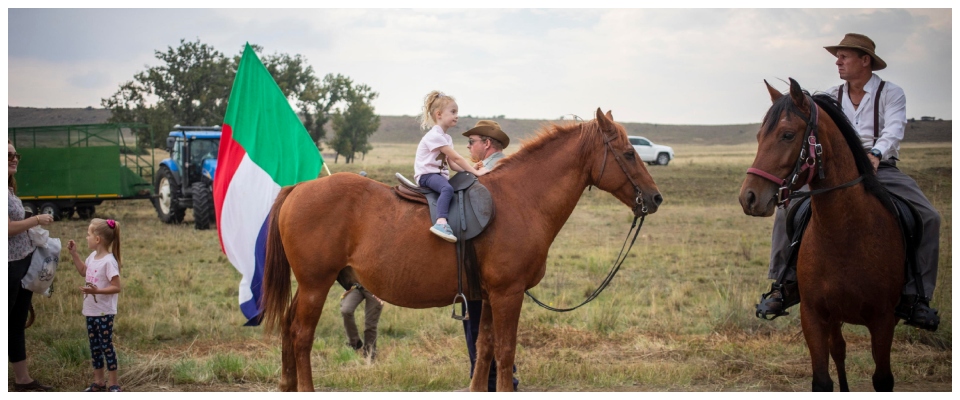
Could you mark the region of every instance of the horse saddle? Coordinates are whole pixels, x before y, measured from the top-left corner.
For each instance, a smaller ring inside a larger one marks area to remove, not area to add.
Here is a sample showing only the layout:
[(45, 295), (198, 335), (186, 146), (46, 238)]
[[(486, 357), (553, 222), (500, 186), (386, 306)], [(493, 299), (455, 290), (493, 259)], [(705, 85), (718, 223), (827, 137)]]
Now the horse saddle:
[[(491, 195), (487, 188), (480, 183), (475, 175), (468, 172), (458, 172), (449, 181), (454, 191), (454, 197), (451, 203), (447, 219), (452, 231), (458, 240), (469, 240), (480, 234), (493, 218), (495, 210)], [(431, 222), (436, 223), (437, 217), (437, 201), (440, 194), (428, 188), (417, 186), (400, 174), (395, 173), (400, 184), (392, 189), (400, 197), (409, 201), (426, 204), (429, 206)]]
[[(893, 193), (888, 192), (891, 196), (893, 207), (896, 212), (906, 251), (906, 270), (908, 274), (916, 272), (916, 259), (917, 249), (922, 237), (922, 220), (918, 211), (912, 203)], [(788, 266), (795, 267), (801, 240), (811, 215), (810, 197), (805, 197), (788, 212), (786, 228), (788, 236), (791, 240), (790, 260)]]

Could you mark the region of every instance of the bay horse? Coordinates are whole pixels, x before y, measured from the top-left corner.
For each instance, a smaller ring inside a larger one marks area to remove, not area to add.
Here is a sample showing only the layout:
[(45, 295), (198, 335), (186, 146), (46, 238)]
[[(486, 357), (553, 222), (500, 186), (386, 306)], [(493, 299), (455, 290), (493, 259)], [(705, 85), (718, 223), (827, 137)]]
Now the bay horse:
[(828, 352), (836, 365), (841, 391), (849, 391), (845, 369), (846, 346), (841, 330), (843, 323), (865, 325), (869, 330), (875, 369), (872, 379), (876, 391), (893, 391), (894, 381), (890, 366), (890, 356), (895, 326), (899, 320), (894, 313), (904, 282), (905, 252), (901, 233), (889, 195), (879, 182), (858, 136), (835, 99), (827, 94), (808, 95), (795, 80), (790, 79), (789, 95), (785, 95), (766, 84), (773, 104), (766, 114), (757, 136), (758, 146), (757, 155), (742, 185), (739, 200), (746, 215), (770, 217), (778, 205), (786, 204), (792, 192), (809, 183), (812, 215), (801, 242), (797, 262), (797, 278), (801, 301), (801, 326), (810, 354), (813, 372), (812, 387), (813, 391), (833, 391), (833, 384), (828, 369)]
[[(406, 308), (450, 307), (457, 292), (456, 247), (428, 232), (431, 221), (427, 206), (402, 200), (393, 193), (390, 186), (352, 173), (339, 173), (283, 188), (272, 206), (267, 243), (261, 311), (267, 333), (279, 325), (282, 342), (282, 364), (280, 391), (314, 391), (310, 358), (315, 329), (329, 291), (340, 273), (349, 267), (360, 284), (386, 302)], [(598, 108), (595, 120), (573, 124), (548, 126), (516, 153), (500, 161), (496, 169), (478, 179), (490, 192), (498, 214), (474, 241), (479, 267), (483, 297), (476, 371), (489, 371), (492, 359), (497, 358), (497, 391), (511, 391), (516, 347), (518, 323), (525, 290), (535, 287), (544, 276), (549, 247), (574, 209), (589, 184), (608, 192), (632, 209), (636, 216), (654, 213), (663, 200), (659, 190), (627, 138), (625, 129)], [(476, 373), (471, 382), (471, 391), (487, 390), (486, 374)], [(299, 285), (291, 298), (291, 269)]]

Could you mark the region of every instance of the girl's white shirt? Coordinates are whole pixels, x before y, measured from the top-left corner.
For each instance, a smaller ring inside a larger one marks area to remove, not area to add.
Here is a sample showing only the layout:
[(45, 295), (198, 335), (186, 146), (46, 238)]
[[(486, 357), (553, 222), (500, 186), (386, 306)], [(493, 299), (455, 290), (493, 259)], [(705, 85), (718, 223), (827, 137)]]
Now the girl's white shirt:
[[(112, 278), (119, 275), (119, 268), (117, 260), (112, 253), (108, 253), (100, 259), (96, 259), (97, 252), (93, 251), (87, 258), (85, 262), (86, 266), (86, 282), (95, 285), (99, 288), (104, 288), (110, 285)], [(84, 299), (82, 311), (83, 315), (93, 317), (107, 315), (115, 315), (117, 312), (117, 306), (118, 294), (97, 294), (95, 295), (87, 294)]]
[(417, 149), (414, 167), (414, 182), (418, 184), (421, 176), (432, 173), (441, 173), (445, 178), (449, 178), (449, 170), (443, 162), (446, 158), (441, 155), (440, 148), (444, 146), (453, 146), (453, 141), (451, 136), (443, 131), (439, 125), (436, 125), (428, 131), (422, 137)]

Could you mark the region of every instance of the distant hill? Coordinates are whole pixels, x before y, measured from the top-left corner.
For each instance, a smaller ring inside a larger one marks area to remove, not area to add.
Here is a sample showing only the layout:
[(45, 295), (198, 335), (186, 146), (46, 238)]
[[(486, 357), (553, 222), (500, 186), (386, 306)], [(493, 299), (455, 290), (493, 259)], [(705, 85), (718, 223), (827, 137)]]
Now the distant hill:
[[(754, 143), (760, 123), (732, 125), (673, 125), (627, 122), (623, 124), (629, 134), (645, 136), (655, 142), (669, 145), (674, 144), (700, 144), (704, 145)], [(105, 123), (110, 116), (110, 110), (91, 108), (33, 108), (8, 106), (8, 127), (17, 127)], [(415, 117), (411, 116), (381, 116), (381, 125), (377, 132), (372, 136), (371, 141), (377, 143), (417, 143), (422, 135)], [(909, 123), (905, 134), (908, 142), (952, 142), (952, 121), (922, 121), (917, 120)], [(513, 140), (521, 140), (531, 137), (544, 125), (563, 121), (515, 119), (494, 119)], [(453, 135), (458, 135), (475, 125), (479, 118), (469, 117), (461, 117), (458, 123), (449, 133)], [(328, 136), (332, 131), (328, 125)]]

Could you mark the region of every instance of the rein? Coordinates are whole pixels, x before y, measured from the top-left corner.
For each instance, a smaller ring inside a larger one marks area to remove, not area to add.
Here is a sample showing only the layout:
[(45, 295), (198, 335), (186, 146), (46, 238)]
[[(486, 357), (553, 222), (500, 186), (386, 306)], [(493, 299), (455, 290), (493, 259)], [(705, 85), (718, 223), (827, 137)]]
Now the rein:
[[(601, 283), (583, 302), (576, 306), (569, 308), (555, 308), (544, 303), (531, 294), (529, 290), (524, 293), (535, 303), (541, 307), (548, 310), (558, 312), (566, 312), (574, 310), (594, 300), (612, 281), (614, 277), (619, 270), (623, 262), (627, 257), (635, 242), (645, 219), (645, 213), (644, 215), (635, 217), (631, 226), (627, 234), (623, 245), (620, 252), (617, 257), (611, 270), (606, 277)], [(626, 245), (627, 241), (630, 237), (631, 231), (633, 233), (633, 237), (628, 248)], [(639, 226), (637, 224), (637, 219), (641, 220)], [(633, 231), (635, 227), (637, 231)]]
[(860, 183), (863, 178), (862, 174), (853, 180), (837, 186), (804, 192), (800, 191), (793, 192), (791, 188), (795, 187), (800, 175), (807, 172), (805, 185), (809, 185), (813, 178), (815, 169), (820, 180), (824, 179), (823, 159), (822, 155), (823, 151), (822, 146), (818, 141), (817, 134), (817, 128), (819, 108), (808, 94), (807, 98), (811, 106), (810, 118), (806, 118), (798, 111), (793, 111), (806, 122), (807, 126), (804, 135), (801, 150), (792, 172), (788, 177), (783, 179), (765, 171), (752, 167), (748, 168), (747, 174), (755, 175), (770, 181), (780, 186), (777, 193), (777, 207), (786, 209), (792, 199), (808, 197), (837, 189), (845, 188)]
[[(615, 159), (630, 182), (633, 186), (636, 194), (635, 203), (633, 209), (635, 216), (630, 228), (627, 233), (625, 240), (611, 270), (606, 277), (600, 284), (583, 302), (576, 306), (569, 308), (555, 308), (544, 303), (531, 294), (529, 290), (524, 293), (535, 303), (541, 307), (551, 311), (560, 312), (566, 312), (574, 310), (594, 300), (610, 284), (635, 243), (647, 213), (647, 208), (642, 198), (642, 192), (639, 187), (627, 171), (624, 162), (612, 148), (611, 141), (617, 136), (610, 136), (604, 138), (604, 156), (600, 174), (597, 179), (598, 183), (602, 176), (605, 166), (608, 151), (614, 155)], [(630, 238), (631, 233), (633, 233), (633, 237), (628, 248), (627, 242)], [(583, 137), (583, 124), (581, 124), (581, 137)], [(637, 216), (637, 210), (641, 212)], [(639, 218), (640, 224), (636, 224)]]

